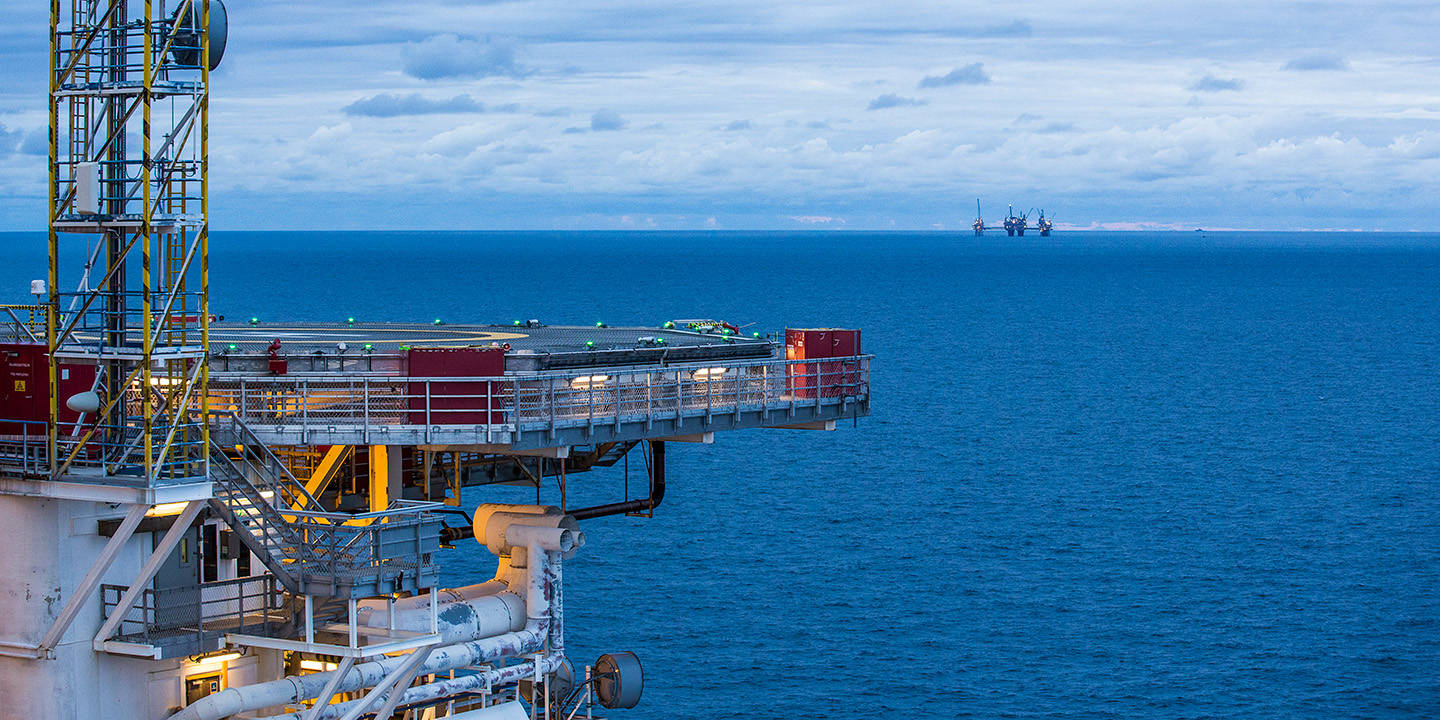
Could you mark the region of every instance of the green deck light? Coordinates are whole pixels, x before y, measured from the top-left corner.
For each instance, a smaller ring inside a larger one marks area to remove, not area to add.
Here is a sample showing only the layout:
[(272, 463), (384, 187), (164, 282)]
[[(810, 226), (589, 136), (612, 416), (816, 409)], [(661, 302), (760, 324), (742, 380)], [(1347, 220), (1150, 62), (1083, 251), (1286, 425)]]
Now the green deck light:
[(590, 341), (586, 341), (586, 343), (585, 344), (587, 348), (593, 348), (594, 346), (594, 341), (592, 340)]
[(665, 329), (672, 329), (675, 327), (675, 323), (672, 321), (667, 321), (661, 326)]
[(367, 343), (363, 346), (365, 351), (370, 351), (373, 349), (373, 345), (371, 343)]
[(259, 321), (259, 317), (251, 317), (250, 320), (250, 324), (253, 325), (258, 325)]
[(517, 327), (523, 325), (522, 321), (517, 319), (513, 321), (513, 325)]
[(597, 321), (595, 325), (598, 328), (604, 328), (608, 326), (602, 321)]
[(759, 339), (762, 335), (758, 332), (753, 332), (752, 335), (755, 339)]
[(443, 323), (442, 319), (440, 318), (436, 318), (433, 322), (434, 325), (442, 325)]
[(237, 349), (237, 345), (235, 344), (230, 344), (227, 346), (228, 350), (233, 351)]
[(355, 324), (355, 319), (353, 316), (347, 318), (347, 323), (351, 325)]

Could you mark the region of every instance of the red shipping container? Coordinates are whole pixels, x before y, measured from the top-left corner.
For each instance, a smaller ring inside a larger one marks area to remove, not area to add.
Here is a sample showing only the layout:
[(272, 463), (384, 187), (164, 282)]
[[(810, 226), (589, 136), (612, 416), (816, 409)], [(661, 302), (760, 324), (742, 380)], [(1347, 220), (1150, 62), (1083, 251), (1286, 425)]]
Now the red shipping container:
[[(854, 391), (853, 385), (858, 381), (858, 362), (817, 362), (813, 363), (797, 363), (789, 366), (789, 390), (798, 397), (814, 398), (818, 387), (821, 397), (837, 397)], [(853, 357), (860, 354), (860, 331), (856, 329), (823, 328), (819, 329), (786, 329), (786, 360), (809, 360), (825, 358)]]
[[(428, 425), (498, 424), (504, 422), (503, 403), (499, 396), (505, 389), (504, 383), (431, 380), (429, 384)], [(479, 377), (499, 377), (504, 375), (505, 351), (501, 348), (435, 348), (431, 349), (413, 349), (408, 352), (409, 377), (414, 378)], [(412, 424), (427, 425), (426, 382), (408, 382), (409, 419)]]
[[(26, 343), (0, 343), (0, 422), (0, 434), (18, 435), (25, 432), (45, 434), (44, 424), (49, 421), (49, 375), (46, 349), (44, 345)], [(65, 401), (74, 394), (91, 390), (96, 376), (95, 365), (65, 362), (59, 366), (58, 391), (59, 416), (62, 423), (74, 423), (80, 414), (66, 407)], [(42, 424), (25, 427), (17, 420)], [(93, 416), (86, 420), (93, 421)]]

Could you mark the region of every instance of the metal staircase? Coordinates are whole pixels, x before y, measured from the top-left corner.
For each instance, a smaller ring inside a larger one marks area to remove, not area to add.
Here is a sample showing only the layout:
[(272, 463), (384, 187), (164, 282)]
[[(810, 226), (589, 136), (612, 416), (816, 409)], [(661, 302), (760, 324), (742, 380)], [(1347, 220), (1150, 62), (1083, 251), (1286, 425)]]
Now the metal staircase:
[(417, 593), (435, 586), (439, 572), (431, 556), (439, 549), (441, 521), (429, 512), (437, 504), (399, 500), (387, 510), (353, 515), (326, 511), (285, 466), (244, 424), (230, 414), (211, 419), (211, 479), (215, 491), (210, 505), (291, 594), (319, 597), (370, 597), (399, 592)]
[(599, 454), (598, 458), (594, 461), (593, 465), (601, 467), (612, 467), (628, 454), (640, 441), (634, 440), (628, 441), (611, 443), (604, 445), (604, 452)]

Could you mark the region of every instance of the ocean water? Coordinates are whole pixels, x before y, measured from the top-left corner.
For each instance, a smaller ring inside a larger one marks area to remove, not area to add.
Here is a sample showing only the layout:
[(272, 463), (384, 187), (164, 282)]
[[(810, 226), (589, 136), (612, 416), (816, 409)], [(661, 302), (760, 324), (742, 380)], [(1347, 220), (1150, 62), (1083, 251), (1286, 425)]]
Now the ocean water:
[[(1050, 238), (934, 233), (634, 233), (216, 233), (212, 255), (214, 310), (227, 316), (283, 320), (367, 319), (629, 324), (708, 315), (769, 332), (789, 326), (855, 326), (873, 355), (872, 416), (833, 432), (769, 431), (721, 434), (713, 446), (672, 445), (667, 498), (654, 519), (608, 518), (586, 523), (590, 543), (566, 568), (568, 645), (580, 665), (610, 650), (636, 650), (648, 673), (642, 705), (615, 718), (1420, 718), (1440, 716), (1440, 235), (1062, 233)], [(23, 302), (28, 279), (42, 276), (44, 244), (33, 234), (0, 237), (0, 299)], [(488, 578), (490, 557), (476, 546), (448, 559), (448, 584)], [(613, 473), (572, 476), (572, 503), (615, 500)]]

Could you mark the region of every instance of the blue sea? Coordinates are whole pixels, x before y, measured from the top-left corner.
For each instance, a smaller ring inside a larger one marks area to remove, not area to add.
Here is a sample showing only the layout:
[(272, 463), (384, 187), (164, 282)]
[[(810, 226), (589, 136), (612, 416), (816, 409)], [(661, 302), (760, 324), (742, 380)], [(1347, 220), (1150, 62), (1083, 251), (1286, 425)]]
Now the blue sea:
[[(767, 333), (791, 326), (858, 326), (873, 362), (872, 415), (830, 433), (779, 430), (721, 434), (712, 446), (671, 445), (667, 499), (653, 519), (609, 518), (586, 522), (589, 544), (565, 569), (569, 648), (578, 665), (610, 650), (637, 651), (648, 675), (641, 707), (612, 716), (637, 720), (741, 718), (1423, 718), (1440, 716), (1440, 235), (1062, 232), (1050, 238), (944, 233), (216, 233), (212, 252), (214, 312), (266, 320), (374, 320), (647, 324), (682, 317), (712, 316)], [(28, 279), (43, 276), (43, 239), (33, 234), (0, 237), (0, 299), (24, 302)], [(571, 503), (617, 500), (619, 476), (614, 472), (572, 476)], [(446, 566), (449, 585), (484, 580), (492, 565), (481, 547), (467, 547)]]

